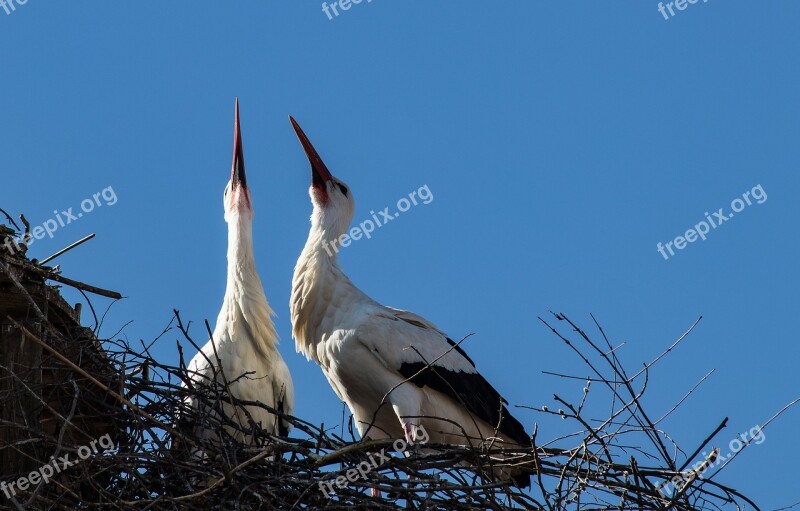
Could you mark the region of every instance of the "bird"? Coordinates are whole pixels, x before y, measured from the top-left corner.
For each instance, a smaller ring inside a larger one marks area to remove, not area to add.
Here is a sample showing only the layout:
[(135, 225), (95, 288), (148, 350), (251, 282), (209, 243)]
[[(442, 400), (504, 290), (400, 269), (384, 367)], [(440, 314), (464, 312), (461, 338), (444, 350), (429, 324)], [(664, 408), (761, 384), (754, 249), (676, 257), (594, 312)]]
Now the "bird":
[[(531, 438), (524, 427), (508, 410), (506, 401), (478, 371), (475, 364), (462, 347), (431, 322), (415, 313), (382, 305), (360, 290), (346, 275), (339, 264), (337, 251), (329, 250), (347, 232), (353, 218), (355, 202), (350, 187), (331, 173), (296, 120), (290, 116), (290, 121), (311, 165), (311, 182), (309, 193), (313, 207), (309, 235), (294, 270), (290, 303), (292, 331), (297, 351), (318, 364), (336, 394), (351, 410), (360, 438), (373, 440), (401, 438), (413, 446), (420, 431), (424, 432), (426, 441), (439, 444), (525, 448), (532, 448)], [(521, 487), (529, 487), (532, 469), (525, 467), (492, 469), (492, 475)]]
[[(227, 268), (227, 283), (222, 305), (211, 338), (193, 358), (187, 367), (189, 379), (196, 385), (209, 386), (215, 382), (228, 386), (227, 393), (242, 401), (260, 402), (289, 416), (294, 410), (294, 388), (290, 372), (278, 349), (279, 340), (272, 318), (274, 314), (267, 300), (262, 283), (256, 268), (253, 241), (253, 226), (254, 212), (250, 188), (247, 181), (242, 140), (238, 97), (235, 104), (233, 161), (230, 177), (223, 194), (224, 216), (228, 226)], [(223, 402), (224, 413), (240, 427), (225, 427), (229, 434), (245, 444), (253, 445), (255, 435), (251, 434), (250, 418), (269, 434), (286, 436), (291, 424), (261, 407), (252, 405), (234, 407), (228, 402)], [(219, 433), (201, 428), (199, 438), (218, 438)], [(198, 411), (201, 407), (200, 403), (190, 399), (188, 405)]]

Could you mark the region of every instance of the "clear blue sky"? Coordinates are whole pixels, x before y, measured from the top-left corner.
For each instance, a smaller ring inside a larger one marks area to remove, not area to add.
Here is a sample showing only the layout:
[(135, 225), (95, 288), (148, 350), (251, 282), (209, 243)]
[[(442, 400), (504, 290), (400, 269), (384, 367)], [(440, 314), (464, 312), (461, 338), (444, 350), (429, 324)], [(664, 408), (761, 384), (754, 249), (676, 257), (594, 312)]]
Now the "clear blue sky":
[[(40, 223), (111, 185), (118, 201), (98, 208), (31, 247), (32, 256), (41, 258), (93, 231), (98, 238), (58, 260), (67, 276), (123, 292), (129, 298), (113, 307), (102, 333), (110, 335), (130, 319), (125, 335), (131, 340), (156, 338), (176, 308), (192, 321), (215, 320), (224, 291), (226, 230), (221, 199), (230, 168), (234, 96), (241, 97), (246, 162), (256, 210), (256, 258), (282, 337), (281, 351), (295, 377), (298, 415), (312, 421), (338, 425), (342, 408), (318, 368), (294, 352), (288, 309), (292, 270), (306, 238), (310, 211), (308, 164), (285, 116), (296, 116), (332, 170), (353, 188), (359, 221), (426, 184), (435, 198), (343, 250), (342, 264), (353, 280), (380, 302), (422, 313), (456, 338), (475, 333), (465, 346), (478, 366), (513, 405), (552, 406), (552, 393), (581, 391), (541, 373), (548, 370), (585, 374), (585, 369), (535, 318), (553, 308), (589, 327), (594, 312), (614, 340), (627, 342), (622, 355), (631, 368), (655, 356), (702, 314), (705, 318), (688, 341), (653, 374), (648, 402), (654, 416), (667, 409), (709, 369), (717, 372), (664, 427), (691, 449), (727, 415), (732, 419), (716, 446), (759, 423), (796, 396), (798, 249), (800, 75), (798, 61), (800, 4), (788, 0), (699, 2), (666, 21), (652, 0), (556, 2), (365, 1), (330, 21), (316, 1), (173, 2), (30, 1), (9, 15), (0, 9), (0, 72), (3, 96), (0, 129), (1, 207)], [(767, 441), (744, 452), (719, 478), (772, 509), (800, 501), (796, 486), (800, 410), (793, 410), (766, 431)], [(767, 196), (666, 260), (656, 249), (760, 184)], [(565, 424), (519, 409), (528, 428), (539, 419), (544, 438), (560, 435)], [(170, 363), (177, 358), (174, 333), (161, 338), (153, 352)]]

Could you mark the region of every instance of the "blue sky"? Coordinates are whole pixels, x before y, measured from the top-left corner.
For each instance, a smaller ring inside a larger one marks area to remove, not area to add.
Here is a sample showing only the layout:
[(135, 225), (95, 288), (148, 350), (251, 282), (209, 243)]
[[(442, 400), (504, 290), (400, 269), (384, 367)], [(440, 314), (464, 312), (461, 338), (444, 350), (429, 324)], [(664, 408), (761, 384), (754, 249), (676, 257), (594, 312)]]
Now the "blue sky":
[[(665, 21), (652, 0), (605, 2), (363, 2), (330, 21), (316, 1), (167, 3), (30, 0), (9, 15), (0, 9), (0, 72), (3, 98), (0, 128), (1, 208), (26, 215), (35, 226), (111, 185), (117, 197), (30, 247), (39, 259), (94, 231), (98, 238), (58, 259), (66, 276), (122, 292), (127, 298), (108, 315), (103, 332), (109, 336), (131, 319), (124, 333), (131, 340), (156, 338), (176, 308), (198, 324), (216, 318), (224, 290), (226, 229), (221, 198), (230, 169), (234, 96), (240, 96), (247, 170), (255, 205), (257, 260), (297, 390), (297, 414), (310, 421), (339, 424), (342, 408), (318, 368), (293, 351), (288, 308), (292, 269), (308, 234), (308, 164), (286, 118), (297, 117), (332, 171), (352, 187), (360, 221), (426, 184), (435, 198), (343, 250), (341, 263), (354, 281), (379, 301), (423, 314), (456, 338), (475, 333), (465, 346), (478, 366), (513, 405), (552, 406), (553, 391), (580, 393), (580, 388), (542, 374), (546, 370), (584, 374), (585, 369), (536, 318), (556, 309), (589, 328), (594, 312), (614, 341), (627, 343), (622, 356), (632, 369), (657, 355), (701, 315), (705, 317), (690, 338), (652, 375), (648, 402), (655, 416), (666, 410), (711, 368), (716, 373), (664, 426), (690, 450), (727, 415), (731, 419), (717, 446), (760, 423), (800, 393), (794, 378), (797, 361), (797, 241), (800, 85), (797, 60), (799, 3), (787, 1), (713, 0), (692, 5)], [(748, 449), (718, 477), (770, 510), (798, 502), (795, 480), (800, 410), (792, 410), (767, 429), (765, 443)], [(672, 240), (760, 184), (766, 196), (665, 261), (655, 247)], [(529, 428), (538, 419), (547, 438), (563, 433), (564, 424), (521, 409), (517, 412)], [(176, 361), (176, 332), (159, 340), (154, 352), (166, 362)]]

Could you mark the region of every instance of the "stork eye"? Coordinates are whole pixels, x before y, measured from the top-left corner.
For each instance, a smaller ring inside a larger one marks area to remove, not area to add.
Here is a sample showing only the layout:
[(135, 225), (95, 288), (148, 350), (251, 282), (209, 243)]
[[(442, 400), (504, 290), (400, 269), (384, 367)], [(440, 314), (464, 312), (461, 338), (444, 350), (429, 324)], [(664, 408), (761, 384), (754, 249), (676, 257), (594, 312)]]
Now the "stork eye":
[(346, 198), (348, 196), (348, 192), (347, 188), (343, 185), (339, 183), (337, 183), (338, 186), (340, 190)]

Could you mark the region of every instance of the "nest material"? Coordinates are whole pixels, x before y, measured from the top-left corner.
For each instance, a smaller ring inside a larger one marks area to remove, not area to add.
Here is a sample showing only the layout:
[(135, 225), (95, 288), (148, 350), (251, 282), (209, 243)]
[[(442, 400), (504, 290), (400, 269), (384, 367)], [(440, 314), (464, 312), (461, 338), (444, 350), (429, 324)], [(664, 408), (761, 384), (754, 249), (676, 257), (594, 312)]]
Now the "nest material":
[(25, 257), (25, 244), (14, 241), (15, 231), (0, 225), (0, 404), (0, 483), (8, 475), (38, 468), (42, 459), (54, 454), (53, 439), (79, 446), (108, 432), (115, 438), (124, 433), (125, 425), (115, 421), (121, 416), (122, 406), (99, 387), (79, 377), (67, 362), (74, 361), (97, 380), (110, 384), (118, 379), (116, 367), (106, 356), (105, 351), (90, 329), (83, 327), (80, 322), (80, 307), (73, 308), (61, 296), (58, 289), (46, 283), (50, 274), (60, 276), (53, 268), (45, 267)]
[[(562, 314), (552, 316), (571, 333), (565, 335), (542, 319), (545, 325), (576, 354), (590, 378), (558, 375), (582, 389), (574, 403), (555, 394), (556, 409), (536, 408), (545, 418), (562, 418), (560, 430), (572, 433), (555, 437), (534, 426), (530, 449), (495, 449), (489, 441), (478, 447), (431, 445), (396, 455), (392, 441), (359, 442), (350, 434), (284, 415), (293, 426), (289, 437), (275, 437), (251, 422), (246, 428), (224, 415), (222, 404), (262, 406), (273, 413), (282, 414), (259, 403), (241, 402), (227, 393), (224, 386), (194, 387), (187, 377), (181, 345), (179, 366), (165, 365), (151, 356), (148, 345), (111, 339), (103, 342), (104, 352), (99, 355), (95, 338), (85, 336), (82, 342), (30, 312), (34, 304), (28, 303), (26, 314), (8, 319), (8, 329), (37, 347), (65, 373), (56, 380), (38, 380), (36, 388), (26, 384), (30, 375), (3, 368), (2, 378), (20, 382), (0, 397), (4, 411), (21, 402), (35, 403), (41, 409), (53, 408), (47, 396), (56, 389), (69, 408), (49, 414), (50, 428), (31, 423), (2, 425), (17, 432), (12, 443), (0, 446), (0, 451), (21, 450), (34, 442), (36, 463), (46, 464), (52, 455), (78, 455), (88, 439), (112, 430), (115, 448), (82, 461), (8, 499), (0, 492), (0, 508), (41, 510), (107, 509), (112, 510), (256, 509), (273, 510), (519, 510), (701, 510), (758, 508), (742, 494), (715, 481), (689, 465), (706, 469), (717, 461), (708, 446), (725, 421), (697, 448), (684, 452), (673, 441), (647, 414), (643, 395), (652, 367), (684, 339), (693, 327), (661, 355), (634, 375), (626, 373), (616, 351), (595, 321), (601, 342), (596, 342)], [(535, 468), (532, 488), (523, 491), (491, 479), (492, 468), (504, 464), (526, 465)], [(195, 349), (199, 349), (177, 311), (173, 321), (156, 340), (175, 331)], [(27, 474), (4, 468), (0, 482), (11, 482)], [(215, 439), (201, 438), (198, 427), (219, 432)], [(187, 396), (208, 406), (185, 408)], [(235, 438), (256, 438), (256, 446), (241, 445)], [(7, 256), (0, 273), (9, 272)], [(227, 375), (228, 381), (249, 375)], [(207, 322), (203, 339), (211, 332)], [(704, 448), (712, 453), (703, 460)], [(382, 496), (369, 495), (376, 488)]]

